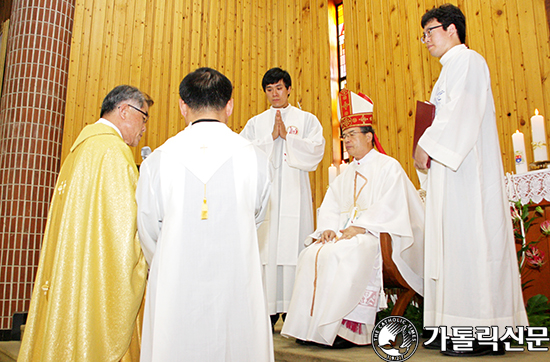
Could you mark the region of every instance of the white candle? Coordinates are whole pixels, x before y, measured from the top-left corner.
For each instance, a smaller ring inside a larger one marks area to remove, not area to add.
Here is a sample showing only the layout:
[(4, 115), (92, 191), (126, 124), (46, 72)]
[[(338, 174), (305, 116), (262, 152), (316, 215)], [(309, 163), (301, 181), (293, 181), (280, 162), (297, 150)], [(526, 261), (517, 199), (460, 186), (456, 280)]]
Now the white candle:
[(532, 143), (533, 150), (534, 156), (534, 161), (544, 161), (548, 160), (548, 157), (546, 141), (546, 137), (544, 121), (544, 117), (538, 114), (538, 109), (535, 109), (535, 115), (531, 117)]
[(526, 159), (525, 145), (524, 141), (524, 137), (523, 133), (522, 133), (517, 130), (512, 136), (513, 141), (513, 145), (515, 160), (516, 174), (526, 173), (528, 170)]
[(332, 164), (331, 165), (328, 169), (329, 175), (329, 184), (331, 184), (336, 177), (337, 175), (337, 171), (336, 167)]
[(343, 161), (342, 162), (339, 166), (339, 173), (342, 174), (348, 165), (348, 164)]

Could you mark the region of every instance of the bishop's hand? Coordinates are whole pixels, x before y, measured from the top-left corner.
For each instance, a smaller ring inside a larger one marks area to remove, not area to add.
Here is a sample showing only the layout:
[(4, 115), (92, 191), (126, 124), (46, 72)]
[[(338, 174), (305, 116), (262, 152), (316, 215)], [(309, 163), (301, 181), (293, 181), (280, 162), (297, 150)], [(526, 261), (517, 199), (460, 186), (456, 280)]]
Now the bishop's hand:
[(338, 240), (346, 239), (350, 239), (355, 236), (359, 234), (364, 234), (366, 233), (366, 229), (361, 227), (354, 226), (350, 226), (347, 228), (339, 231), (342, 233), (342, 234)]
[(319, 243), (324, 244), (331, 241), (335, 239), (337, 235), (336, 234), (334, 231), (330, 230), (326, 230), (322, 233), (321, 237), (314, 243)]

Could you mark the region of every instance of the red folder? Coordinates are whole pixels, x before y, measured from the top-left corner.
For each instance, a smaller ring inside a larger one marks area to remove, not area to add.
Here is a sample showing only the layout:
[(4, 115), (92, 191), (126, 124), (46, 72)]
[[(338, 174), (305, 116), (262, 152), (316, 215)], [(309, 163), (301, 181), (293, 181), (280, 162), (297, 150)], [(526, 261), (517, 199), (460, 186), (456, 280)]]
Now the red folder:
[[(435, 105), (427, 101), (417, 101), (416, 108), (415, 124), (415, 128), (413, 142), (413, 157), (419, 140), (425, 131), (432, 123), (435, 116)], [(428, 160), (428, 168), (430, 165), (430, 160)]]

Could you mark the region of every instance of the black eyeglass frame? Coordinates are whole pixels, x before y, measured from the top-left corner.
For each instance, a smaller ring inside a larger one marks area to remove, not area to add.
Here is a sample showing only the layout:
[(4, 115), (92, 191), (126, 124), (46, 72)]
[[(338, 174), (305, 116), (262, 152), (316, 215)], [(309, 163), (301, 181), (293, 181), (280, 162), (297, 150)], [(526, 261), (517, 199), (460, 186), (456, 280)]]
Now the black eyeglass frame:
[(148, 112), (145, 112), (138, 108), (130, 104), (125, 104), (132, 108), (136, 110), (141, 113), (141, 114), (145, 116), (145, 120), (146, 122), (149, 118), (149, 116)]
[(426, 38), (431, 37), (431, 34), (433, 30), (439, 28), (445, 26), (441, 24), (439, 25), (428, 28), (426, 32), (423, 32), (423, 34), (420, 39), (422, 43), (424, 43), (426, 42)]

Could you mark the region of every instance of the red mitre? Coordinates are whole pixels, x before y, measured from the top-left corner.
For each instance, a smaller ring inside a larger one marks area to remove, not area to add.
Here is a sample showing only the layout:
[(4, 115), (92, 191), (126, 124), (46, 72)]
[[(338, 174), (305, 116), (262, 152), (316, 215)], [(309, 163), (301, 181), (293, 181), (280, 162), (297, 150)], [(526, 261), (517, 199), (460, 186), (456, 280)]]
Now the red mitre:
[[(339, 92), (339, 99), (338, 116), (340, 123), (341, 131), (354, 127), (372, 126), (373, 116), (373, 101), (367, 96), (361, 93), (356, 94), (345, 88)], [(379, 142), (375, 134), (374, 137), (374, 142), (376, 147), (381, 153), (385, 153)]]

